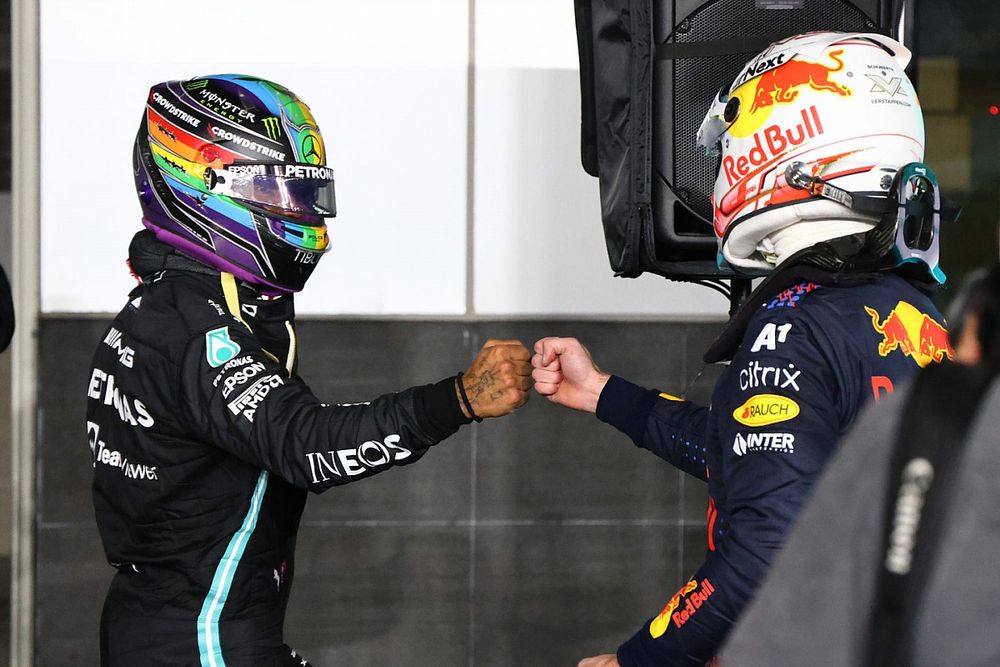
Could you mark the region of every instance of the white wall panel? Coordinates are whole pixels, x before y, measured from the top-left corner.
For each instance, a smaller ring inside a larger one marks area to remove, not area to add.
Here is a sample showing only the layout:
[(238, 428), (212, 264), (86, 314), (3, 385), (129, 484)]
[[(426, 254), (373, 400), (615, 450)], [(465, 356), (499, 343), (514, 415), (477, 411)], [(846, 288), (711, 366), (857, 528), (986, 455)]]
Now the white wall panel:
[(728, 305), (722, 297), (707, 289), (647, 275), (635, 280), (613, 278), (603, 238), (597, 180), (585, 174), (580, 164), (579, 137), (580, 110), (575, 29), (572, 3), (561, 0), (477, 0), (475, 23), (476, 78), (475, 101), (474, 266), (474, 303), (477, 314), (631, 314), (724, 315)]
[(216, 72), (248, 72), (283, 83), (304, 98), (319, 120), (337, 176), (338, 217), (331, 222), (334, 251), (322, 261), (296, 305), (301, 313), (416, 314), (460, 314), (465, 312), (468, 7), (467, 0), (365, 0), (210, 3), (181, 0), (167, 6), (123, 0), (42, 0), (42, 311), (117, 311), (132, 283), (123, 265), (129, 240), (141, 223), (131, 175), (131, 148), (149, 86), (158, 81)]
[[(212, 72), (241, 71), (271, 78), (299, 93), (312, 107), (322, 127), (337, 176), (339, 217), (331, 221), (333, 252), (322, 261), (297, 303), (301, 313), (338, 314), (463, 315), (466, 311), (466, 261), (468, 0), (408, 0), (245, 2), (235, 5), (179, 0), (168, 9), (124, 0), (42, 0), (42, 311), (117, 311), (133, 283), (124, 266), (128, 241), (140, 225), (130, 168), (131, 145), (150, 83)], [(584, 174), (579, 161), (579, 99), (573, 5), (562, 0), (476, 0), (476, 80), (473, 305), (481, 315), (614, 314), (723, 314), (726, 304), (714, 293), (648, 276), (633, 281), (612, 278), (601, 231), (596, 180)]]

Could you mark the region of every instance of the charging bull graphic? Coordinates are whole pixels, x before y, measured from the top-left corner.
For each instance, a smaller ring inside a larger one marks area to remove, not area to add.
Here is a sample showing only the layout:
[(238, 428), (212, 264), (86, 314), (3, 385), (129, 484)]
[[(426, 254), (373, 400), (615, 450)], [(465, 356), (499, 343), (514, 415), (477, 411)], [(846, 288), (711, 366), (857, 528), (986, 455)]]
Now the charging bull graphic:
[(751, 111), (755, 112), (760, 108), (778, 104), (788, 104), (796, 98), (801, 87), (807, 85), (814, 90), (831, 92), (843, 96), (850, 96), (852, 91), (830, 79), (830, 73), (841, 71), (845, 66), (840, 56), (844, 53), (841, 49), (829, 52), (829, 58), (837, 64), (830, 67), (818, 62), (810, 62), (794, 59), (774, 69), (767, 71), (759, 78)]
[(879, 345), (879, 354), (884, 357), (897, 350), (910, 357), (922, 368), (932, 363), (941, 363), (944, 358), (953, 359), (954, 353), (946, 329), (930, 316), (918, 310), (908, 302), (900, 301), (880, 323), (880, 315), (875, 309), (865, 306), (866, 311), (872, 319), (872, 326), (883, 338)]

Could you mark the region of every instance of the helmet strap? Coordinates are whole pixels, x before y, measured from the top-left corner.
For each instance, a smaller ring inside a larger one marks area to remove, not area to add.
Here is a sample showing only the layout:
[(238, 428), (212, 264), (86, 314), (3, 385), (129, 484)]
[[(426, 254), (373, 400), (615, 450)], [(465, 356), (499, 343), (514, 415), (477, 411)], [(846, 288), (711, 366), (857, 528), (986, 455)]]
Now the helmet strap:
[(922, 264), (937, 283), (943, 284), (946, 278), (938, 266), (939, 250), (938, 238), (941, 220), (955, 221), (962, 210), (959, 206), (941, 198), (938, 183), (933, 171), (924, 164), (915, 162), (904, 165), (895, 175), (890, 189), (886, 196), (876, 196), (860, 193), (851, 193), (809, 173), (802, 162), (793, 162), (785, 169), (785, 180), (794, 187), (806, 190), (815, 197), (821, 197), (838, 203), (860, 213), (880, 216), (880, 222), (866, 234), (863, 246), (850, 255), (850, 247), (842, 247), (844, 242), (826, 244), (833, 253), (823, 252), (819, 256), (827, 257), (836, 264), (839, 259), (840, 268), (853, 271), (883, 270), (913, 263)]
[(818, 176), (814, 176), (808, 172), (803, 162), (792, 162), (785, 168), (785, 178), (787, 183), (795, 188), (807, 190), (811, 195), (824, 198), (840, 204), (860, 213), (868, 215), (883, 215), (895, 209), (895, 202), (884, 196), (873, 196), (860, 193), (852, 193), (836, 186)]

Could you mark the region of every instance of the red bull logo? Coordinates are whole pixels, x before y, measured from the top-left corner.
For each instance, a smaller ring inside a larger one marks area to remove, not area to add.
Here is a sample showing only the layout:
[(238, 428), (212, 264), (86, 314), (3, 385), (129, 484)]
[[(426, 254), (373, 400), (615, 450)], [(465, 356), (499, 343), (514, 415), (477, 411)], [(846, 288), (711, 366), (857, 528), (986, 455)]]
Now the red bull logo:
[(954, 359), (954, 353), (946, 329), (930, 316), (920, 311), (907, 302), (900, 301), (881, 322), (879, 313), (875, 309), (865, 306), (866, 311), (872, 319), (872, 326), (883, 338), (878, 347), (879, 354), (884, 357), (897, 350), (911, 358), (922, 368), (932, 363), (941, 363), (945, 358)]
[[(678, 609), (682, 598), (692, 593), (699, 587), (695, 580), (690, 580), (669, 600), (667, 604), (661, 612), (650, 624), (649, 632), (654, 639), (658, 638), (664, 634), (669, 626), (669, 621), (678, 614)], [(703, 590), (708, 581), (707, 579), (702, 581)], [(700, 599), (697, 606), (700, 607), (704, 600)], [(679, 625), (675, 619), (675, 623), (679, 628), (684, 622), (679, 623)], [(705, 600), (710, 593), (704, 596)], [(707, 584), (711, 589), (711, 583)], [(689, 599), (688, 604), (692, 604)]]
[(730, 187), (749, 174), (752, 167), (759, 167), (769, 164), (776, 159), (781, 157), (788, 151), (825, 132), (815, 105), (800, 111), (801, 121), (791, 128), (784, 128), (779, 125), (770, 125), (753, 135), (754, 143), (747, 154), (735, 158), (728, 154), (723, 160), (723, 169)]
[(797, 97), (800, 88), (808, 85), (812, 90), (830, 92), (842, 96), (849, 96), (852, 91), (830, 79), (830, 74), (841, 71), (845, 66), (840, 57), (843, 53), (843, 48), (827, 54), (836, 65), (828, 66), (822, 63), (799, 60), (794, 58), (780, 66), (765, 72), (758, 80), (751, 111), (776, 104), (789, 104)]
[(708, 579), (701, 580), (701, 590), (693, 592), (686, 598), (684, 608), (676, 611), (671, 615), (671, 619), (678, 628), (687, 622), (691, 617), (708, 599), (715, 592), (714, 588)]
[(749, 137), (760, 130), (768, 121), (773, 111), (777, 108), (794, 102), (802, 90), (808, 90), (832, 94), (842, 97), (851, 96), (850, 89), (833, 79), (831, 75), (844, 69), (842, 57), (843, 49), (830, 52), (829, 57), (833, 64), (805, 61), (796, 56), (785, 61), (784, 56), (772, 58), (749, 68), (744, 74), (743, 82), (731, 94), (740, 100), (741, 111), (728, 129), (729, 136), (739, 138)]
[[(700, 591), (698, 582), (692, 579), (671, 598), (661, 613), (651, 622), (649, 630), (651, 635), (655, 640), (664, 634), (668, 628), (671, 620), (676, 628), (682, 627), (691, 617), (708, 599), (716, 591), (710, 581), (706, 578), (700, 582)], [(681, 598), (685, 598), (683, 609), (680, 606)]]

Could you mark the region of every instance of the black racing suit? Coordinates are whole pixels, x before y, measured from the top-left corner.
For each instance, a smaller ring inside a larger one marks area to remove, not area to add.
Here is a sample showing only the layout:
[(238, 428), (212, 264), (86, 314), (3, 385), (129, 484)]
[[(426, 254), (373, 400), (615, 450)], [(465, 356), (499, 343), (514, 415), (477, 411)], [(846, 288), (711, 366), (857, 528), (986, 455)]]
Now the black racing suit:
[(731, 363), (717, 382), (710, 406), (700, 406), (612, 377), (601, 395), (596, 416), (622, 430), (638, 445), (709, 485), (708, 546), (705, 562), (656, 617), (650, 620), (616, 652), (621, 665), (705, 665), (720, 647), (728, 631), (768, 571), (796, 515), (836, 445), (869, 398), (879, 398), (927, 363), (938, 362), (952, 354), (940, 315), (925, 294), (892, 272), (859, 278), (845, 286), (823, 281), (823, 272), (812, 271), (817, 277), (756, 298), (726, 334), (736, 347)]
[(116, 569), (101, 620), (102, 660), (105, 665), (306, 665), (282, 640), (283, 619), (293, 577), (295, 538), (307, 491), (318, 492), (418, 460), (432, 446), (467, 422), (458, 404), (454, 378), (379, 397), (367, 404), (329, 405), (320, 402), (296, 373), (292, 298), (264, 299), (255, 291), (179, 255), (140, 232), (130, 251), (133, 271), (144, 278), (99, 342), (88, 387), (87, 428), (94, 464), (93, 495), (97, 521), (108, 560)]

